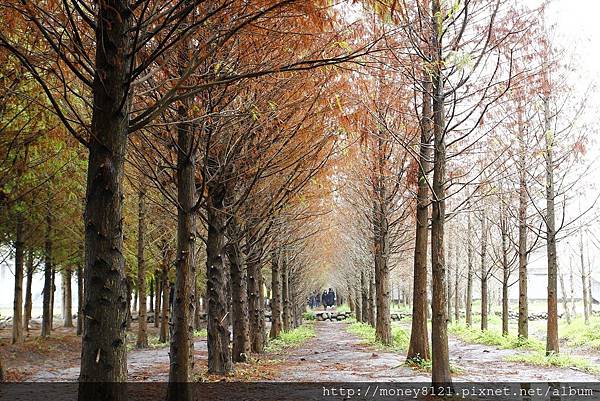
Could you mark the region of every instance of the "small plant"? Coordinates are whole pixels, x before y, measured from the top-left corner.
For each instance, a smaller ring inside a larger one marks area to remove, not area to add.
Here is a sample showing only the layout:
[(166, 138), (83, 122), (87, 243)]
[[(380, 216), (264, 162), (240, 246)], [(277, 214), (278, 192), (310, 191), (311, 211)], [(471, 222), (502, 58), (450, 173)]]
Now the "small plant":
[(313, 322), (307, 322), (300, 326), (292, 330), (283, 333), (278, 337), (269, 341), (266, 347), (266, 352), (279, 352), (283, 350), (297, 346), (312, 338), (316, 335)]

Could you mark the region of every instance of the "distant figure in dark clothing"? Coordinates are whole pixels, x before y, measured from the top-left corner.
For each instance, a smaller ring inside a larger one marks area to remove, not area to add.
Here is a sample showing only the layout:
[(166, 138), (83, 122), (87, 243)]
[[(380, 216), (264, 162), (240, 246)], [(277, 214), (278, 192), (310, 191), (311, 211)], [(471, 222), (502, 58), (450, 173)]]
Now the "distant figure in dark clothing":
[(322, 293), (321, 298), (321, 304), (322, 304), (324, 309), (327, 309), (327, 300), (328, 294), (326, 290)]

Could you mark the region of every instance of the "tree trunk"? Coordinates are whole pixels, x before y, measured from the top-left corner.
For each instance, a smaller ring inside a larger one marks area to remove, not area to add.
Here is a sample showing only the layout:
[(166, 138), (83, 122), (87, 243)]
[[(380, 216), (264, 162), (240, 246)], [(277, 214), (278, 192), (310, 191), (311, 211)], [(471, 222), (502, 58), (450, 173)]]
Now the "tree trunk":
[(23, 342), (23, 287), (24, 265), (24, 219), (22, 212), (18, 212), (16, 219), (15, 255), (15, 269), (14, 273), (15, 277), (14, 290), (14, 303), (12, 329), (12, 343), (14, 344)]
[(361, 271), (361, 292), (362, 302), (361, 300), (362, 308), (362, 322), (366, 324), (369, 320), (369, 287), (365, 273), (363, 268)]
[(155, 286), (155, 295), (154, 318), (154, 327), (158, 328), (161, 317), (162, 291), (161, 293), (162, 287), (162, 280), (160, 275), (161, 271), (157, 270), (154, 274), (155, 280), (154, 278)]
[(509, 331), (509, 310), (508, 287), (510, 275), (508, 256), (508, 222), (505, 216), (504, 203), (502, 205), (502, 217), (500, 223), (502, 242), (502, 265), (503, 269), (502, 290), (502, 332), (503, 336), (507, 336)]
[(373, 269), (369, 269), (369, 285), (368, 308), (368, 323), (373, 327), (375, 327), (376, 314), (375, 303), (375, 293), (376, 291), (375, 286), (375, 282), (374, 273)]
[(282, 258), (282, 264), (281, 268), (282, 272), (282, 289), (283, 323), (283, 331), (286, 332), (291, 329), (290, 299), (289, 278), (289, 268), (287, 264), (287, 256), (284, 251)]
[(230, 276), (232, 300), (232, 306), (231, 308), (233, 335), (232, 358), (233, 362), (247, 362), (250, 349), (249, 326), (248, 307), (247, 280), (244, 260), (240, 245), (241, 238), (238, 223), (235, 217), (232, 217), (229, 227), (228, 243), (226, 247), (226, 251), (230, 264)]
[(84, 272), (85, 280), (84, 323), (80, 377), (79, 401), (107, 400), (118, 401), (127, 399), (125, 386), (86, 386), (85, 382), (119, 383), (127, 381), (126, 334), (127, 306), (126, 281), (123, 252), (123, 172), (128, 138), (130, 73), (131, 61), (131, 21), (133, 17), (128, 0), (106, 0), (98, 4), (97, 16), (95, 68), (97, 72), (93, 84), (93, 111), (89, 150), (85, 215), (85, 243), (86, 265)]
[(160, 283), (161, 283), (161, 298), (159, 307), (161, 311), (160, 327), (159, 334), (159, 341), (162, 343), (166, 343), (169, 337), (169, 298), (170, 288), (168, 275), (171, 258), (171, 251), (166, 244), (163, 244), (163, 258)]
[(554, 141), (553, 134), (551, 128), (549, 99), (547, 95), (544, 99), (544, 110), (546, 150), (545, 154), (546, 168), (546, 214), (545, 218), (546, 226), (546, 240), (548, 272), (548, 307), (546, 354), (559, 353), (558, 326), (557, 293), (557, 272), (558, 268), (556, 244), (555, 214), (554, 169), (553, 151)]
[(458, 242), (455, 242), (454, 257), (454, 314), (455, 320), (458, 325), (460, 318), (460, 308), (461, 300), (459, 296), (459, 251)]
[(25, 300), (23, 326), (26, 332), (29, 333), (29, 323), (32, 317), (32, 283), (34, 270), (33, 249), (29, 247), (27, 256), (26, 267), (26, 275), (27, 279), (26, 284)]
[[(208, 185), (207, 216), (208, 232), (206, 249), (207, 255), (207, 279), (208, 303), (208, 369), (211, 374), (226, 374), (232, 370), (232, 361), (229, 346), (230, 335), (227, 317), (227, 280), (225, 267), (223, 262), (225, 218), (224, 211), (224, 201), (226, 194), (225, 184), (216, 178)], [(210, 168), (218, 168), (216, 160), (209, 160)]]
[(445, 124), (444, 95), (444, 80), (441, 69), (443, 61), (442, 52), (442, 35), (438, 34), (443, 29), (438, 18), (441, 12), (440, 5), (440, 0), (432, 0), (432, 14), (433, 28), (432, 43), (434, 51), (432, 66), (434, 65), (432, 76), (434, 152), (434, 167), (432, 187), (432, 223), (431, 246), (432, 271), (432, 382), (434, 386), (440, 385), (445, 386), (451, 384), (448, 344), (446, 305), (447, 298), (446, 289), (446, 282), (447, 278), (444, 248), (445, 202), (446, 164), (446, 148), (444, 136)]
[(452, 243), (448, 244), (447, 271), (447, 309), (448, 323), (452, 323), (452, 300), (453, 296), (452, 291), (452, 267), (451, 262), (452, 264), (453, 257), (452, 250), (453, 252)]
[(250, 323), (250, 332), (251, 350), (255, 353), (261, 353), (264, 351), (265, 339), (264, 305), (262, 290), (262, 273), (260, 263), (261, 263), (262, 243), (253, 244), (257, 234), (251, 231), (246, 241), (247, 266), (248, 274), (248, 296)]
[(147, 348), (148, 346), (146, 299), (146, 267), (144, 251), (145, 243), (145, 230), (146, 226), (145, 222), (146, 216), (145, 191), (145, 184), (142, 179), (138, 193), (138, 227), (137, 250), (137, 260), (138, 264), (137, 279), (137, 284), (139, 296), (138, 319), (138, 329), (136, 345), (137, 348)]
[(63, 273), (62, 281), (64, 290), (63, 295), (63, 318), (64, 322), (63, 326), (69, 328), (74, 327), (72, 319), (72, 282), (72, 272), (71, 267), (66, 267)]
[[(172, 304), (172, 333), (170, 345), (170, 356), (169, 389), (167, 395), (169, 401), (192, 400), (191, 386), (180, 386), (176, 384), (190, 381), (194, 364), (193, 355), (193, 345), (195, 298), (195, 250), (196, 228), (194, 207), (196, 203), (194, 136), (192, 128), (187, 122), (188, 118), (187, 106), (180, 105), (178, 109), (178, 117), (181, 122), (177, 126), (178, 141), (177, 152), (177, 191), (178, 209), (176, 274)], [(208, 286), (219, 290), (218, 280), (222, 278), (223, 227), (221, 221), (217, 222), (218, 227), (216, 232), (211, 218), (215, 212), (219, 215), (223, 201), (220, 194), (215, 197), (214, 187), (209, 208), (208, 218), (209, 226), (208, 242), (211, 242), (211, 230), (213, 235), (212, 244), (219, 246), (210, 249), (211, 266), (214, 263), (219, 271), (210, 268), (207, 275)], [(219, 371), (215, 364), (214, 351), (211, 347), (217, 345), (214, 341), (214, 321), (209, 322), (208, 346), (209, 358), (209, 368), (211, 372)], [(217, 265), (216, 259), (220, 259), (221, 266)], [(213, 252), (217, 250), (218, 258)], [(227, 339), (230, 334), (227, 329)], [(215, 274), (220, 277), (215, 279)]]
[(155, 287), (154, 280), (154, 275), (151, 275), (150, 278), (148, 285), (149, 308), (146, 312), (152, 314), (154, 313), (154, 291), (155, 293), (154, 285)]
[(565, 317), (568, 325), (572, 324), (571, 323), (571, 316), (570, 312), (567, 298), (566, 293), (566, 289), (564, 281), (564, 276), (562, 272), (558, 272), (560, 273), (558, 275), (561, 288), (562, 297), (562, 301)]
[(52, 228), (52, 219), (50, 205), (48, 205), (46, 220), (45, 245), (44, 252), (44, 276), (43, 299), (43, 304), (41, 336), (46, 337), (50, 336), (51, 332), (51, 322), (52, 318), (51, 313), (51, 302), (52, 280), (52, 240), (51, 236)]
[(484, 331), (488, 329), (488, 272), (486, 267), (487, 239), (487, 231), (486, 218), (483, 214), (481, 221), (481, 274), (481, 330)]
[(589, 295), (587, 289), (586, 269), (584, 261), (583, 237), (583, 233), (581, 227), (579, 230), (579, 235), (580, 247), (579, 251), (580, 257), (581, 275), (582, 285), (582, 296), (584, 312), (584, 320), (586, 325), (589, 324), (589, 304), (588, 306), (589, 299)]
[(77, 320), (77, 324), (76, 335), (82, 335), (83, 331), (83, 325), (84, 315), (83, 311), (84, 299), (84, 281), (83, 264), (83, 260), (78, 263), (77, 268), (77, 278), (78, 296), (77, 300), (78, 304)]
[(522, 120), (522, 110), (519, 104), (518, 114), (519, 146), (519, 206), (518, 211), (519, 237), (518, 242), (519, 264), (519, 308), (518, 331), (518, 336), (522, 338), (528, 338), (528, 284), (527, 261), (528, 254), (527, 245), (527, 209), (528, 193), (526, 175), (526, 158), (527, 152), (524, 134), (524, 128)]
[(281, 334), (282, 324), (281, 318), (282, 306), (281, 283), (280, 260), (279, 254), (276, 249), (273, 249), (271, 253), (271, 270), (272, 280), (271, 284), (272, 290), (271, 306), (272, 314), (270, 336), (270, 338), (276, 338)]
[[(357, 322), (361, 322), (363, 321), (363, 317), (362, 312), (363, 312), (362, 301), (361, 302), (362, 296), (362, 288), (361, 286), (359, 290), (354, 289), (353, 293), (355, 298), (355, 317)], [(360, 285), (361, 284), (359, 280), (358, 285)]]
[[(472, 234), (472, 230), (471, 211), (469, 210), (467, 217), (468, 220), (467, 235), (467, 284), (465, 306), (465, 323), (467, 327), (472, 327), (472, 304), (473, 282), (473, 257)], [(470, 210), (470, 203), (469, 208)]]

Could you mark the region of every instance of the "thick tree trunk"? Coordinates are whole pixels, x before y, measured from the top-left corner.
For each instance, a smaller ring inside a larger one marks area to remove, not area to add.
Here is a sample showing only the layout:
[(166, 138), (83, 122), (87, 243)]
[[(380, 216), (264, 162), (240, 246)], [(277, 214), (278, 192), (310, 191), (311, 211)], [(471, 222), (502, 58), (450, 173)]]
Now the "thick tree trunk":
[(230, 264), (230, 276), (232, 300), (232, 305), (231, 310), (233, 335), (232, 358), (233, 362), (247, 362), (250, 349), (249, 326), (248, 306), (247, 281), (244, 259), (240, 244), (241, 239), (237, 219), (233, 216), (229, 226), (229, 241), (226, 247), (226, 251)]
[[(465, 312), (465, 323), (467, 327), (472, 327), (472, 304), (473, 282), (473, 256), (472, 233), (472, 228), (471, 211), (469, 210), (467, 217), (468, 221), (467, 234), (467, 281)], [(470, 209), (470, 203), (469, 206)]]
[(26, 285), (25, 298), (24, 313), (23, 326), (26, 332), (29, 333), (29, 323), (32, 317), (32, 283), (34, 270), (34, 266), (33, 251), (31, 247), (28, 250), (26, 265)]
[(432, 223), (431, 246), (432, 271), (432, 382), (434, 386), (440, 385), (448, 386), (451, 382), (449, 359), (447, 325), (447, 310), (445, 304), (447, 300), (446, 287), (447, 276), (444, 249), (445, 201), (446, 165), (446, 149), (445, 140), (444, 79), (442, 75), (441, 68), (443, 62), (442, 51), (442, 35), (437, 34), (443, 29), (438, 18), (441, 12), (440, 0), (432, 0), (432, 19), (433, 23), (432, 46), (434, 50), (433, 61), (434, 66), (432, 75), (434, 152), (434, 167), (432, 187)]
[(288, 332), (291, 328), (291, 310), (290, 312), (291, 305), (290, 301), (289, 278), (289, 268), (287, 264), (287, 256), (284, 251), (282, 258), (282, 263), (281, 267), (282, 275), (282, 296), (283, 326), (283, 331)]
[(281, 314), (282, 310), (281, 280), (280, 263), (280, 259), (279, 254), (276, 249), (273, 249), (271, 253), (271, 274), (272, 278), (271, 285), (272, 291), (271, 306), (272, 314), (270, 334), (270, 338), (276, 338), (281, 334), (282, 324)]
[[(177, 384), (190, 381), (194, 364), (193, 357), (193, 322), (195, 306), (195, 250), (196, 228), (194, 207), (196, 203), (194, 139), (192, 128), (187, 122), (188, 118), (187, 106), (180, 105), (178, 111), (180, 122), (177, 127), (178, 138), (177, 167), (177, 191), (178, 209), (176, 274), (172, 304), (172, 333), (170, 345), (170, 363), (168, 401), (192, 400), (191, 386), (177, 386)], [(211, 197), (214, 201), (209, 207), (208, 219), (209, 225), (209, 243), (211, 239), (211, 228), (213, 236), (213, 244), (220, 246), (211, 248), (210, 252), (217, 251), (222, 265), (223, 239), (223, 229), (220, 221), (217, 234), (219, 238), (215, 241), (214, 224), (211, 226), (213, 213), (223, 205), (219, 195)], [(215, 346), (214, 337), (214, 321), (209, 321), (208, 347), (209, 357), (209, 368), (211, 372), (220, 371), (214, 357), (216, 348), (211, 350), (211, 346)], [(222, 275), (223, 266), (215, 266), (219, 271), (210, 268), (207, 275), (208, 286), (219, 290), (219, 284), (215, 282), (215, 275)], [(211, 262), (215, 262), (215, 254), (210, 253)]]
[(128, 138), (130, 73), (131, 61), (131, 21), (133, 17), (129, 0), (107, 0), (99, 3), (97, 10), (96, 48), (95, 63), (96, 74), (93, 85), (93, 111), (89, 150), (85, 215), (85, 243), (86, 265), (84, 272), (85, 289), (84, 312), (85, 317), (82, 344), (79, 401), (107, 400), (118, 401), (127, 399), (125, 386), (86, 386), (85, 382), (119, 383), (127, 381), (126, 334), (127, 306), (126, 281), (123, 252), (123, 172)]
[(524, 129), (522, 119), (522, 111), (519, 104), (518, 116), (519, 126), (519, 199), (518, 216), (519, 232), (518, 236), (519, 272), (519, 308), (518, 331), (518, 336), (522, 338), (528, 338), (528, 284), (527, 261), (528, 254), (527, 243), (527, 209), (528, 193), (526, 175), (526, 157), (527, 152), (524, 134)]
[[(225, 218), (224, 211), (224, 202), (226, 191), (224, 183), (215, 178), (208, 187), (207, 214), (208, 233), (206, 249), (207, 255), (208, 322), (208, 369), (211, 374), (225, 374), (231, 371), (233, 367), (229, 343), (230, 335), (227, 317), (227, 283), (226, 270), (223, 262)], [(209, 163), (216, 169), (216, 161), (209, 159)]]
[(72, 317), (73, 316), (72, 309), (72, 272), (71, 267), (66, 267), (63, 273), (62, 278), (62, 283), (64, 291), (63, 294), (63, 326), (69, 328), (74, 327)]
[(42, 320), (41, 337), (49, 337), (51, 333), (51, 322), (52, 318), (51, 313), (51, 303), (52, 281), (52, 233), (52, 219), (50, 205), (48, 205), (46, 220), (45, 245), (44, 252), (44, 279), (42, 313)]
[(14, 273), (15, 277), (14, 288), (14, 303), (12, 329), (12, 343), (14, 344), (23, 342), (23, 288), (24, 266), (24, 248), (25, 244), (24, 231), (24, 218), (21, 212), (18, 212), (16, 219), (15, 254), (15, 269)]
[(148, 348), (147, 324), (146, 275), (146, 267), (144, 251), (145, 245), (146, 211), (144, 182), (142, 180), (138, 194), (138, 227), (137, 250), (137, 260), (138, 264), (137, 279), (137, 284), (139, 296), (138, 329), (136, 345), (137, 348)]
[(558, 268), (556, 244), (554, 176), (553, 143), (554, 139), (551, 127), (549, 101), (547, 95), (544, 99), (544, 109), (546, 150), (545, 154), (546, 168), (546, 214), (545, 218), (546, 226), (546, 239), (547, 255), (548, 277), (548, 308), (547, 335), (546, 354), (559, 353), (558, 327), (557, 288), (557, 274)]

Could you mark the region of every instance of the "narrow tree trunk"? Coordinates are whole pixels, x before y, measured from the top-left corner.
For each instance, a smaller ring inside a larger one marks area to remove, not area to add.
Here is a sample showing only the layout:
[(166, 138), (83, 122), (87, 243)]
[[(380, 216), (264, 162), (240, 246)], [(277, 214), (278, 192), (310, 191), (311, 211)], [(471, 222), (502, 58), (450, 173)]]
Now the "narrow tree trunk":
[(155, 291), (154, 286), (155, 288), (154, 280), (154, 276), (153, 274), (150, 276), (150, 280), (148, 284), (149, 310), (148, 308), (147, 313), (153, 314), (154, 312), (154, 293)]
[[(472, 230), (471, 211), (469, 210), (467, 217), (468, 220), (467, 225), (468, 225), (467, 230), (467, 282), (465, 312), (465, 323), (467, 327), (472, 327), (472, 304), (473, 282), (473, 257), (472, 234)], [(470, 203), (469, 206), (470, 209)]]
[(460, 308), (461, 300), (459, 296), (459, 251), (458, 242), (455, 242), (454, 255), (454, 298), (455, 302), (454, 303), (454, 315), (456, 323), (458, 324), (460, 319)]
[(63, 289), (64, 289), (63, 296), (63, 318), (64, 322), (63, 326), (69, 328), (74, 327), (72, 317), (73, 313), (72, 312), (72, 271), (71, 267), (66, 267), (63, 273), (62, 279)]
[(446, 307), (445, 303), (447, 299), (446, 288), (447, 276), (444, 249), (445, 201), (446, 161), (446, 148), (444, 136), (445, 124), (444, 95), (444, 79), (442, 75), (441, 66), (443, 62), (442, 51), (442, 27), (438, 18), (441, 12), (440, 0), (432, 0), (432, 17), (433, 25), (432, 46), (434, 50), (433, 61), (434, 66), (432, 75), (434, 152), (434, 169), (432, 187), (432, 232), (431, 236), (432, 282), (432, 380), (434, 386), (441, 385), (446, 386), (451, 384), (448, 344)]
[(547, 95), (544, 99), (544, 109), (546, 149), (545, 157), (546, 161), (546, 214), (545, 218), (546, 226), (546, 240), (548, 272), (548, 308), (547, 335), (546, 354), (559, 353), (558, 326), (557, 293), (557, 272), (558, 268), (556, 244), (555, 214), (554, 170), (553, 150), (554, 140), (551, 128), (549, 99)]
[(43, 299), (43, 304), (41, 336), (46, 337), (50, 336), (51, 332), (51, 322), (52, 318), (51, 313), (51, 303), (52, 281), (52, 240), (51, 236), (52, 228), (52, 219), (50, 207), (48, 204), (46, 219), (45, 246), (44, 257), (44, 276)]
[(157, 270), (154, 274), (155, 280), (154, 279), (155, 285), (155, 295), (154, 318), (154, 327), (158, 328), (160, 324), (159, 323), (161, 319), (162, 288), (162, 280), (160, 275), (161, 271)]
[(487, 248), (487, 232), (486, 217), (482, 215), (481, 224), (481, 273), (481, 330), (483, 331), (488, 329), (488, 282), (488, 273), (486, 264)]
[(562, 302), (565, 316), (567, 323), (567, 324), (571, 324), (571, 315), (566, 294), (566, 289), (564, 281), (564, 276), (562, 272), (558, 272), (560, 273), (558, 275), (560, 284), (562, 296)]
[(519, 308), (518, 331), (518, 336), (522, 338), (528, 338), (528, 284), (527, 261), (527, 209), (528, 193), (526, 175), (526, 156), (527, 152), (524, 134), (524, 129), (522, 119), (522, 110), (519, 104), (518, 114), (519, 144), (519, 199), (518, 216), (519, 232), (518, 236), (519, 270)]
[(359, 289), (355, 289), (353, 292), (355, 297), (355, 317), (357, 322), (361, 322), (363, 321), (363, 317), (362, 294), (362, 288), (360, 280), (358, 280), (358, 286), (360, 286)]
[(376, 314), (375, 303), (375, 293), (376, 291), (375, 286), (375, 282), (374, 273), (373, 269), (369, 269), (369, 286), (368, 309), (368, 323), (373, 327), (375, 327)]
[(579, 230), (579, 246), (581, 275), (582, 285), (582, 296), (584, 312), (584, 320), (586, 325), (590, 324), (589, 323), (589, 304), (588, 306), (589, 298), (587, 289), (586, 269), (584, 261), (583, 237), (583, 233), (581, 227)]
[(34, 270), (33, 249), (29, 247), (27, 256), (26, 267), (26, 285), (25, 300), (23, 326), (26, 332), (29, 333), (29, 323), (32, 317), (32, 283)]
[(452, 268), (451, 261), (453, 260), (453, 256), (452, 251), (453, 251), (452, 242), (448, 246), (448, 254), (447, 261), (448, 259), (447, 268), (447, 276), (448, 274), (447, 283), (447, 309), (448, 323), (452, 323), (452, 300), (453, 296), (452, 291)]
[(282, 264), (281, 268), (282, 274), (282, 289), (283, 323), (283, 331), (288, 332), (291, 328), (290, 300), (289, 279), (289, 268), (287, 264), (287, 256), (284, 251), (282, 258)]
[(271, 253), (271, 270), (272, 280), (271, 284), (272, 290), (271, 306), (272, 314), (271, 323), (270, 338), (276, 338), (281, 334), (282, 324), (281, 317), (282, 307), (281, 284), (280, 259), (279, 255), (276, 249), (273, 249)]
[(161, 289), (160, 293), (162, 294), (159, 307), (161, 311), (160, 327), (159, 334), (159, 341), (162, 343), (166, 343), (169, 337), (169, 298), (170, 288), (168, 275), (170, 262), (171, 262), (171, 252), (167, 245), (163, 243), (163, 258), (160, 283), (161, 283)]
[(78, 263), (77, 268), (77, 282), (78, 296), (77, 300), (78, 304), (77, 321), (77, 326), (76, 333), (78, 336), (83, 334), (83, 324), (84, 314), (83, 310), (84, 300), (84, 280), (83, 265), (84, 261), (83, 260)]
[(137, 284), (139, 296), (138, 329), (136, 345), (137, 348), (148, 348), (146, 298), (146, 267), (144, 251), (145, 245), (146, 212), (144, 183), (142, 180), (138, 194), (138, 227), (137, 250), (137, 262), (138, 266), (137, 277)]
[(14, 290), (14, 303), (12, 329), (12, 343), (14, 344), (23, 342), (23, 287), (24, 265), (24, 218), (21, 212), (18, 212), (16, 219), (15, 255), (15, 269), (14, 273), (15, 277)]
[(361, 300), (362, 308), (362, 322), (366, 324), (369, 320), (369, 287), (366, 275), (363, 268), (361, 271), (361, 294), (362, 302)]

